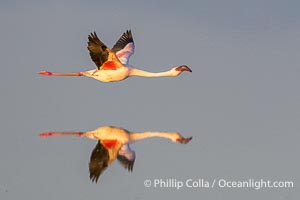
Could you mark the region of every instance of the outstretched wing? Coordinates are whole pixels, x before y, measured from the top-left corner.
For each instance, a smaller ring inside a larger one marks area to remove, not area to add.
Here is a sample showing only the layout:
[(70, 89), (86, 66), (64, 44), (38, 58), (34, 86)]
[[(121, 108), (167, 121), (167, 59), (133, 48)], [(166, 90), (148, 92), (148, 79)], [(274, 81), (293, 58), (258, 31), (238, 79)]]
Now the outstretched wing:
[(117, 157), (118, 160), (128, 171), (132, 171), (133, 169), (135, 158), (135, 153), (130, 147), (128, 144), (124, 144), (119, 151)]
[(134, 48), (135, 48), (133, 39), (132, 35), (131, 30), (127, 30), (120, 38), (113, 47), (112, 50), (112, 51), (116, 53), (117, 56), (121, 63), (127, 65), (129, 61), (130, 56), (134, 53)]
[(99, 70), (100, 68), (104, 62), (108, 60), (109, 50), (109, 48), (101, 41), (99, 39), (96, 33), (94, 32), (95, 33), (91, 33), (88, 37), (88, 48), (91, 58), (96, 65)]
[(99, 140), (96, 146), (93, 150), (90, 158), (89, 169), (90, 174), (90, 178), (92, 182), (97, 182), (102, 172), (103, 171), (107, 168), (109, 159), (109, 154), (106, 148), (102, 145), (100, 141)]

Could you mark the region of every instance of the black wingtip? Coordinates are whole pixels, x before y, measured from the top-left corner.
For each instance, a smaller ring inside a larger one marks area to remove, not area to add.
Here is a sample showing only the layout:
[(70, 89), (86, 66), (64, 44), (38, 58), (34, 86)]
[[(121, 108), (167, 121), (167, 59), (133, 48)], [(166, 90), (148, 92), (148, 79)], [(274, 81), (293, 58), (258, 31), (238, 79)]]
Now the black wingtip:
[(113, 47), (112, 49), (115, 53), (116, 52), (122, 49), (129, 43), (134, 43), (131, 30), (129, 30), (131, 29), (127, 30), (123, 33), (119, 39)]
[(126, 32), (127, 34), (132, 35), (131, 29), (128, 29)]
[(91, 181), (95, 183), (97, 183), (99, 178), (100, 178), (101, 173), (108, 167), (109, 154), (107, 150), (102, 144), (99, 140), (96, 146), (93, 150), (90, 159), (89, 168), (90, 176), (89, 176)]

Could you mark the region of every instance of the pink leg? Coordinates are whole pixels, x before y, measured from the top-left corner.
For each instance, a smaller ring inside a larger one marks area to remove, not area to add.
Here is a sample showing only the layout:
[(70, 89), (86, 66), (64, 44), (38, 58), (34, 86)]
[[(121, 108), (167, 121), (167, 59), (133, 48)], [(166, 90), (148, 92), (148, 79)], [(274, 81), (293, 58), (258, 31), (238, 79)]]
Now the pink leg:
[(84, 136), (85, 133), (83, 132), (46, 132), (39, 134), (40, 137), (44, 137), (55, 136)]
[(37, 73), (39, 74), (49, 76), (83, 76), (83, 73), (82, 72), (66, 73), (57, 73), (45, 71), (41, 71)]

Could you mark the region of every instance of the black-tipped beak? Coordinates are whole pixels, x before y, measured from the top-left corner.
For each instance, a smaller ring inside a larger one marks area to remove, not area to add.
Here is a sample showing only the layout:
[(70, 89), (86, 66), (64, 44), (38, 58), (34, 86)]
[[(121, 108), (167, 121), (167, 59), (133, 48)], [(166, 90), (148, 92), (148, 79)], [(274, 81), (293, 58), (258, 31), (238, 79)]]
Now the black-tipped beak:
[(192, 70), (188, 67), (186, 65), (182, 65), (176, 68), (177, 71), (183, 71), (181, 72), (185, 71), (192, 72)]
[(192, 139), (192, 137), (185, 138), (181, 137), (183, 138), (177, 139), (177, 143), (178, 142), (182, 144), (186, 144), (189, 143)]

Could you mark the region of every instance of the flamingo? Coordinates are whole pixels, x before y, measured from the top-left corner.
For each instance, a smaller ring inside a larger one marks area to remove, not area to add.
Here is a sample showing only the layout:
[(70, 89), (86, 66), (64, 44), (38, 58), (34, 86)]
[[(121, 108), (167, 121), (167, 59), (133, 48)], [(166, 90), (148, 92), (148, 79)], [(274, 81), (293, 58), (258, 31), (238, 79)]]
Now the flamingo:
[(42, 75), (53, 76), (83, 76), (90, 77), (103, 82), (109, 82), (120, 81), (132, 76), (153, 77), (172, 76), (176, 76), (180, 75), (183, 71), (193, 72), (190, 68), (185, 65), (178, 66), (164, 72), (159, 72), (155, 73), (141, 70), (129, 65), (129, 59), (134, 52), (135, 47), (132, 35), (131, 30), (127, 30), (120, 38), (113, 47), (112, 49), (109, 48), (100, 40), (95, 32), (90, 34), (88, 37), (88, 48), (91, 58), (96, 65), (97, 69), (90, 70), (82, 72), (64, 73), (57, 73), (46, 71), (41, 71), (38, 73)]
[(177, 143), (187, 144), (192, 138), (192, 137), (185, 138), (180, 134), (176, 132), (131, 132), (123, 128), (112, 126), (103, 126), (91, 131), (83, 132), (46, 132), (39, 134), (40, 137), (59, 136), (83, 136), (91, 139), (98, 140), (98, 142), (91, 154), (89, 166), (90, 177), (91, 181), (97, 183), (98, 180), (102, 172), (116, 159), (122, 164), (124, 168), (132, 173), (135, 160), (135, 151), (131, 150), (130, 144), (136, 141), (152, 137), (160, 137), (165, 138)]

